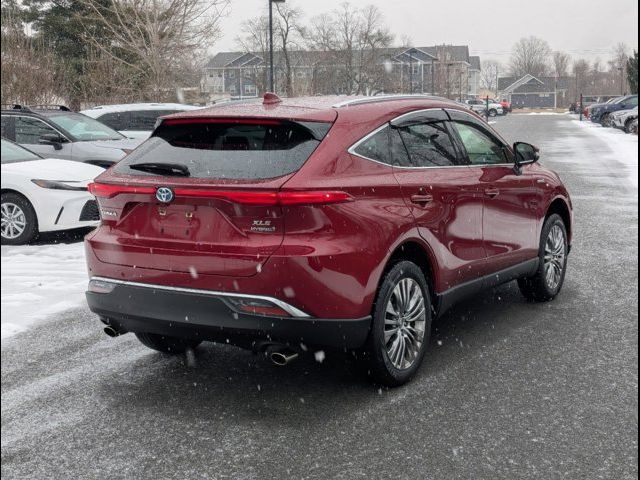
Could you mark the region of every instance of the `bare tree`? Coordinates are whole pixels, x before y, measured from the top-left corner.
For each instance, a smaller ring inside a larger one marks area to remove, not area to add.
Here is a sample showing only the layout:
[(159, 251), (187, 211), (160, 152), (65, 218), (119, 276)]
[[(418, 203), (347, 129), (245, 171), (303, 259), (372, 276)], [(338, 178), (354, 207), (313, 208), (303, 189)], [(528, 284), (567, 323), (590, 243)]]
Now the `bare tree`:
[(299, 47), (304, 34), (304, 29), (301, 24), (300, 20), (302, 15), (300, 11), (286, 4), (276, 3), (278, 16), (276, 24), (276, 32), (279, 39), (279, 46), (282, 53), (282, 58), (284, 70), (286, 96), (294, 97), (293, 78), (293, 67), (292, 50)]
[(380, 64), (381, 51), (393, 43), (393, 37), (384, 22), (383, 16), (378, 8), (371, 5), (357, 9), (347, 2), (330, 14), (325, 14), (313, 19), (308, 37), (308, 44), (312, 49), (327, 52), (325, 60), (327, 67), (332, 73), (326, 76), (331, 85), (325, 91), (330, 89), (332, 93), (344, 93), (351, 94), (374, 93), (383, 87), (386, 73)]
[(529, 74), (536, 76), (544, 76), (548, 74), (550, 70), (550, 62), (551, 50), (547, 42), (534, 36), (521, 39), (514, 45), (509, 65), (510, 73), (512, 76), (519, 77)]
[(267, 92), (269, 80), (268, 60), (269, 52), (269, 19), (267, 15), (262, 15), (243, 22), (241, 28), (241, 36), (236, 38), (236, 42), (244, 52), (257, 54), (263, 60), (262, 64), (253, 66), (250, 76), (257, 88), (257, 92)]
[(114, 0), (107, 4), (100, 0), (82, 0), (92, 13), (92, 21), (96, 22), (109, 33), (111, 41), (105, 43), (104, 38), (94, 36), (92, 29), (87, 28), (86, 33), (92, 45), (108, 57), (128, 67), (142, 78), (148, 86), (148, 99), (160, 100), (180, 82), (181, 73), (194, 67), (193, 61), (203, 49), (220, 36), (220, 21), (230, 0)]
[(567, 54), (561, 51), (557, 51), (553, 53), (554, 74), (558, 77), (565, 77), (568, 75), (569, 67), (571, 61), (571, 57)]
[(493, 60), (483, 61), (482, 65), (480, 82), (483, 89), (495, 92), (497, 92), (498, 88), (498, 78), (503, 69), (501, 64), (497, 61)]
[[(614, 84), (617, 84), (621, 94), (628, 91), (627, 71), (629, 56), (629, 50), (626, 44), (622, 43), (618, 43), (612, 50), (612, 57), (609, 63), (612, 79)], [(621, 82), (623, 86), (619, 86)]]
[(35, 39), (25, 35), (22, 26), (19, 22), (15, 22), (3, 11), (2, 24), (1, 49), (1, 104), (15, 103), (24, 104), (42, 104), (67, 102), (62, 96), (65, 89), (65, 72), (64, 68), (41, 39)]

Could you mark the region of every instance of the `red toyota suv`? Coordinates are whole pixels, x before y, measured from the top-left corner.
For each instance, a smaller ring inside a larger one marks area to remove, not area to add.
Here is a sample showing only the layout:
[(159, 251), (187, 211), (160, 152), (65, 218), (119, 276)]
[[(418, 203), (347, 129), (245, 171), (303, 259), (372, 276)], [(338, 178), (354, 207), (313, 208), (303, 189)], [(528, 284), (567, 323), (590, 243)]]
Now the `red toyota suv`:
[(132, 331), (144, 345), (161, 352), (180, 353), (205, 341), (223, 342), (265, 353), (277, 364), (287, 364), (303, 349), (334, 348), (362, 352), (376, 381), (391, 387), (405, 383), (417, 371), (428, 347), (432, 320), (462, 298), (517, 278), (522, 293), (533, 301), (550, 301), (562, 288), (571, 243), (572, 207), (568, 192), (557, 175), (539, 164), (537, 148), (523, 142), (510, 146), (477, 115), (445, 99), (431, 97), (311, 98), (282, 100), (268, 93), (263, 101), (224, 105), (163, 118), (148, 141), (99, 177), (89, 188), (99, 201), (103, 224), (85, 239), (90, 278), (86, 299), (112, 336)]

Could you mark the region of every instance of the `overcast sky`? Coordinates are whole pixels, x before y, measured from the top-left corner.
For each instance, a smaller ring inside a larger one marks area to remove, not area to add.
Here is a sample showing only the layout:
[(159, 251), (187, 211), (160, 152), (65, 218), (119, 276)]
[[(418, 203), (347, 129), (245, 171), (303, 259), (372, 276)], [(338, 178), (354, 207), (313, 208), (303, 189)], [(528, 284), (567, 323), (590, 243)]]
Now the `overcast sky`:
[[(638, 46), (638, 0), (490, 0), (483, 2), (476, 0), (351, 0), (353, 6), (375, 5), (380, 8), (397, 41), (404, 35), (410, 36), (417, 47), (438, 44), (469, 44), (472, 54), (478, 54), (484, 59), (508, 60), (511, 47), (520, 37), (533, 35), (546, 39), (553, 49), (562, 50), (574, 56), (607, 59), (613, 46), (619, 42), (625, 42), (631, 49)], [(223, 23), (224, 37), (211, 49), (215, 52), (237, 49), (236, 41), (241, 23), (246, 19), (260, 14), (267, 4), (267, 0), (231, 0), (231, 12)], [(288, 0), (303, 11), (306, 19), (338, 7), (345, 0)]]

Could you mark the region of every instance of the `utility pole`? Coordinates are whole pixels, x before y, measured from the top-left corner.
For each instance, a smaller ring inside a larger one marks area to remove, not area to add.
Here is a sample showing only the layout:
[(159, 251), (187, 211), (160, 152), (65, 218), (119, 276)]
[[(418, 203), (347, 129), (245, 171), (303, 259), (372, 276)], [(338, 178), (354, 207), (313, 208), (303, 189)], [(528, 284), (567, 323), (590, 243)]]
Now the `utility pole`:
[(273, 22), (273, 3), (285, 3), (285, 0), (268, 0), (269, 4), (269, 55), (270, 59), (269, 63), (270, 67), (270, 78), (269, 87), (271, 92), (275, 94), (274, 83), (274, 45)]

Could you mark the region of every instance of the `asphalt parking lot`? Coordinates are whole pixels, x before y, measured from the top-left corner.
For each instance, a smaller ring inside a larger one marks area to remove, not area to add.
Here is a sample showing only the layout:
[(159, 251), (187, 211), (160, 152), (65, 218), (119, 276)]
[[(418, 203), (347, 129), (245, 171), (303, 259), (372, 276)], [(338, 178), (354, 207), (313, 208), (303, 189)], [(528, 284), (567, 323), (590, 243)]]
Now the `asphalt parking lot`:
[(311, 355), (282, 369), (244, 351), (221, 345), (201, 346), (194, 357), (168, 358), (146, 349), (130, 334), (112, 340), (103, 334), (96, 318), (85, 307), (71, 311), (2, 343), (2, 479), (94, 478), (329, 479), (628, 479), (637, 478), (638, 296), (638, 190), (627, 182), (624, 167), (611, 158), (608, 144), (577, 127), (568, 116), (511, 116), (497, 119), (494, 126), (508, 139), (528, 141), (542, 146), (543, 161), (560, 173), (573, 195), (575, 206), (575, 238), (565, 289), (555, 302), (543, 305), (526, 303), (513, 283), (484, 294), (456, 307), (437, 323), (424, 365), (414, 381), (401, 389), (383, 390), (371, 385), (351, 357), (328, 353), (321, 364)]

